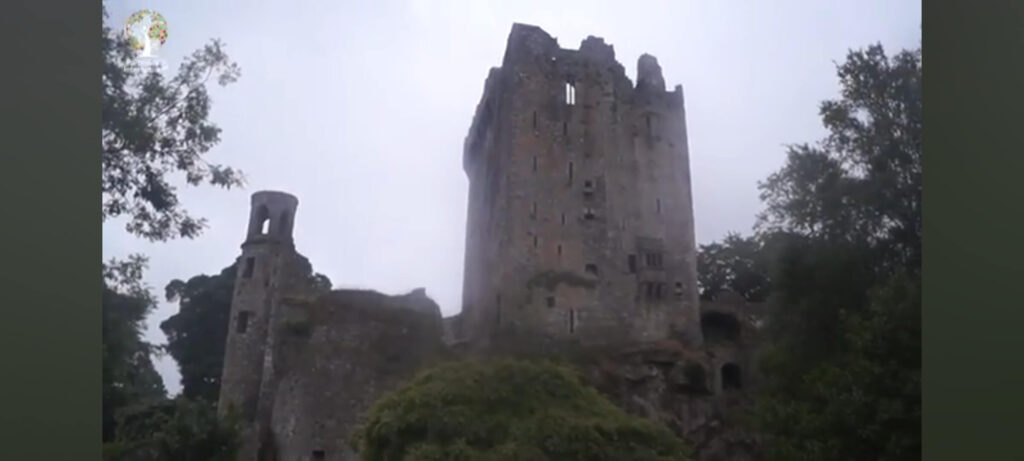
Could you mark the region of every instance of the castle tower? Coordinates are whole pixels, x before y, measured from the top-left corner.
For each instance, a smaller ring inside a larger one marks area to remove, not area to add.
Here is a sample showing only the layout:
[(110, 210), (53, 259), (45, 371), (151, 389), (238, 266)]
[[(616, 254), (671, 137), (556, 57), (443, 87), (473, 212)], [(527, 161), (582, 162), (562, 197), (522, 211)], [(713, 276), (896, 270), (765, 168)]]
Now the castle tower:
[(696, 274), (696, 254), (685, 115), (681, 85), (668, 92), (657, 59), (646, 54), (639, 59), (636, 86), (628, 80), (611, 47), (599, 38), (587, 37), (578, 50), (561, 49), (556, 40), (535, 26), (514, 24), (501, 67), (491, 69), (464, 148), (463, 165), (470, 182), (463, 302), (464, 334), (471, 343), (488, 344), (499, 338), (550, 338), (592, 345), (641, 342), (676, 337), (691, 345), (701, 345)]
[(260, 440), (259, 433), (265, 428), (269, 410), (262, 396), (270, 391), (267, 385), (272, 373), (273, 316), (283, 289), (281, 280), (285, 278), (296, 255), (292, 235), (293, 224), (298, 203), (296, 197), (282, 192), (263, 191), (252, 194), (250, 216), (245, 240), (241, 247), (242, 253), (237, 262), (237, 276), (231, 309), (230, 325), (226, 345), (218, 408), (220, 414), (224, 415), (231, 406), (239, 412), (244, 424), (240, 460), (253, 460)]

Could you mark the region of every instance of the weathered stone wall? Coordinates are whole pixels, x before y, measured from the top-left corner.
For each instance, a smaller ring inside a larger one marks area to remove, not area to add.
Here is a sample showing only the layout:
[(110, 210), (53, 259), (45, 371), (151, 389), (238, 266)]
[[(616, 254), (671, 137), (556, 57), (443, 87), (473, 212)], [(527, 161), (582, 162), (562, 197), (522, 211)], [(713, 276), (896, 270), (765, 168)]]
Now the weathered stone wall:
[[(270, 397), (273, 408), (271, 444), (278, 460), (304, 460), (308, 459), (347, 460), (356, 459), (346, 440), (357, 425), (362, 422), (367, 411), (382, 393), (395, 388), (419, 370), (439, 360), (443, 355), (441, 314), (439, 307), (420, 290), (404, 296), (387, 296), (371, 291), (344, 290), (329, 293), (313, 300), (288, 299), (283, 302), (283, 315), (278, 327), (280, 341), (276, 344), (275, 362), (282, 363), (275, 394)], [(314, 453), (319, 451), (323, 457), (315, 458)]]
[[(466, 332), (471, 342), (486, 346), (499, 330), (510, 329), (575, 340), (585, 344), (629, 343), (667, 338), (674, 333), (688, 344), (701, 344), (697, 305), (695, 248), (684, 110), (681, 87), (667, 93), (655, 58), (644, 55), (638, 64), (638, 84), (635, 88), (615, 59), (613, 48), (594, 36), (583, 41), (579, 50), (561, 49), (555, 40), (537, 27), (515, 24), (511, 32), (502, 66), (491, 70), (465, 146), (464, 166), (470, 181), (463, 311)], [(537, 280), (551, 277), (558, 274), (554, 284), (538, 285)]]
[(294, 196), (282, 192), (265, 191), (252, 194), (251, 211), (241, 255), (237, 262), (239, 268), (233, 296), (218, 408), (222, 415), (231, 407), (239, 411), (243, 421), (243, 440), (241, 451), (243, 459), (252, 459), (257, 448), (261, 422), (266, 420), (267, 414), (260, 407), (267, 361), (268, 344), (272, 341), (270, 330), (275, 306), (281, 294), (295, 288), (290, 282), (292, 274), (300, 273), (304, 259), (295, 252), (292, 237), (292, 227), (298, 202)]

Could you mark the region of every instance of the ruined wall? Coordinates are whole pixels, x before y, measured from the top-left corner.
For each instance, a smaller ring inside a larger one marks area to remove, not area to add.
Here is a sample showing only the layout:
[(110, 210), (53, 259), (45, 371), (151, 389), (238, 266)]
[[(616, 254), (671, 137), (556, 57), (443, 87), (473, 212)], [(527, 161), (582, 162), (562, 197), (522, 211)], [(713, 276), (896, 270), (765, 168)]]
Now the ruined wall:
[(441, 313), (437, 305), (421, 290), (402, 296), (387, 296), (371, 291), (344, 290), (332, 292), (312, 300), (288, 299), (284, 301), (274, 361), (284, 364), (277, 378), (276, 393), (269, 398), (273, 406), (271, 428), (273, 436), (269, 443), (279, 460), (356, 460), (346, 440), (356, 426), (364, 420), (365, 413), (382, 393), (395, 388), (419, 370), (441, 358), (443, 354)]
[(697, 302), (695, 248), (684, 109), (681, 86), (668, 93), (655, 58), (645, 55), (638, 61), (638, 82), (635, 88), (615, 59), (613, 48), (594, 36), (583, 41), (579, 50), (561, 49), (554, 39), (537, 27), (514, 24), (501, 68), (491, 69), (465, 146), (464, 165), (470, 184), (462, 316), (468, 340), (484, 346), (502, 330), (540, 334), (592, 344), (657, 340), (677, 333), (686, 344), (701, 344)]

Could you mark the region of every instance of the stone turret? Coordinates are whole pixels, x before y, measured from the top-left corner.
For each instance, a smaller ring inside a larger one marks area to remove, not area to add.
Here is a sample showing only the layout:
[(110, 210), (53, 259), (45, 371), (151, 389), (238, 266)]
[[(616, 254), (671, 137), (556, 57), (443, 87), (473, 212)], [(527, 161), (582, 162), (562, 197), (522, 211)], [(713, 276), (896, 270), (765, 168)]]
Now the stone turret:
[(222, 415), (233, 407), (241, 416), (243, 423), (242, 446), (240, 459), (253, 459), (259, 443), (259, 433), (269, 415), (265, 414), (268, 410), (261, 407), (261, 394), (267, 391), (264, 386), (272, 365), (273, 327), (276, 309), (285, 287), (282, 281), (298, 258), (294, 246), (292, 232), (298, 201), (294, 196), (281, 192), (263, 191), (252, 194), (250, 215), (241, 254), (237, 262), (237, 275), (227, 338), (218, 409)]

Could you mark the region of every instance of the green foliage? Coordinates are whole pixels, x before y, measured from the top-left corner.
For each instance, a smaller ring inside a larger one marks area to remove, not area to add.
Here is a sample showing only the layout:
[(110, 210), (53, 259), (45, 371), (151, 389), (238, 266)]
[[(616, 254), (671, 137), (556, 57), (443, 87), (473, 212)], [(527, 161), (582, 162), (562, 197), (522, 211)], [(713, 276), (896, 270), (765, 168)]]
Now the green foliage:
[(182, 395), (187, 398), (216, 402), (219, 395), (223, 359), (230, 319), (230, 310), (238, 264), (233, 264), (216, 275), (197, 275), (187, 281), (173, 280), (165, 288), (166, 300), (179, 303), (179, 311), (159, 325), (169, 340), (166, 349), (178, 364), (181, 375)]
[[(179, 303), (179, 311), (160, 324), (160, 328), (168, 338), (166, 349), (178, 364), (181, 375), (182, 395), (190, 399), (198, 399), (215, 403), (219, 395), (223, 359), (230, 323), (230, 313), (238, 264), (232, 264), (216, 275), (196, 275), (187, 281), (173, 280), (165, 288), (166, 300)], [(330, 290), (332, 283), (324, 274), (312, 273), (312, 267), (303, 267), (309, 270), (308, 283), (312, 291), (319, 292)]]
[(730, 233), (722, 241), (700, 246), (697, 259), (698, 271), (698, 282), (703, 300), (711, 300), (716, 293), (724, 289), (732, 290), (752, 302), (760, 302), (765, 300), (770, 290), (770, 282), (762, 243), (754, 237), (743, 237), (735, 233)]
[(465, 362), (445, 364), (423, 372), (401, 388), (382, 397), (372, 408), (366, 424), (353, 435), (352, 440), (363, 460), (532, 460), (689, 460), (687, 446), (665, 428), (623, 412), (593, 389), (583, 384), (579, 376), (569, 368), (546, 362), (499, 360), (490, 362)]
[(156, 401), (165, 398), (166, 394), (162, 381), (155, 369), (151, 359), (155, 347), (143, 340), (144, 320), (155, 306), (155, 301), (141, 280), (147, 261), (143, 257), (135, 256), (125, 261), (112, 260), (103, 265), (102, 316), (102, 393), (103, 441), (112, 441), (117, 431), (116, 414), (120, 409), (137, 402)]
[(920, 339), (920, 283), (911, 277), (901, 276), (875, 291), (868, 309), (859, 313), (842, 312), (842, 341), (847, 350), (830, 361), (822, 361), (801, 375), (799, 380), (781, 381), (781, 387), (767, 389), (772, 398), (763, 399), (758, 409), (761, 420), (771, 437), (767, 448), (770, 459), (791, 460), (901, 460), (920, 459), (921, 448), (920, 433)]
[(863, 50), (849, 52), (846, 62), (838, 66), (842, 98), (821, 103), (820, 114), (830, 135), (816, 145), (801, 144), (790, 146), (785, 166), (760, 184), (761, 196), (768, 207), (759, 218), (759, 227), (764, 231), (787, 231), (832, 242), (867, 243), (877, 250), (889, 267), (920, 267), (921, 197), (921, 114), (921, 49), (900, 52), (890, 59), (879, 44)]
[(233, 461), (237, 452), (239, 437), (237, 416), (229, 415), (225, 418), (218, 418), (215, 407), (211, 403), (180, 398), (147, 405), (139, 405), (125, 409), (119, 415), (120, 430), (115, 441), (104, 445), (104, 460), (111, 461), (142, 459), (157, 461)]
[(785, 165), (760, 185), (767, 208), (759, 218), (759, 239), (770, 241), (771, 309), (768, 326), (771, 349), (763, 359), (764, 388), (756, 411), (769, 460), (907, 460), (920, 458), (920, 406), (921, 122), (921, 75), (920, 50), (904, 51), (889, 59), (878, 45), (850, 53), (838, 70), (842, 99), (823, 102), (820, 113), (830, 136), (814, 146), (804, 144), (790, 147)]
[(220, 41), (214, 41), (184, 60), (177, 74), (169, 79), (155, 71), (146, 71), (138, 66), (135, 54), (124, 36), (104, 26), (102, 41), (103, 62), (102, 83), (102, 219), (128, 216), (127, 231), (154, 241), (163, 241), (178, 237), (195, 238), (206, 224), (204, 220), (191, 217), (181, 206), (168, 176), (182, 172), (187, 183), (194, 186), (205, 183), (225, 187), (242, 185), (241, 174), (231, 168), (209, 163), (203, 157), (219, 140), (220, 129), (208, 121), (210, 99), (206, 86), (207, 79), (215, 75), (219, 84), (225, 85), (235, 81), (240, 73), (238, 66), (229, 60)]

